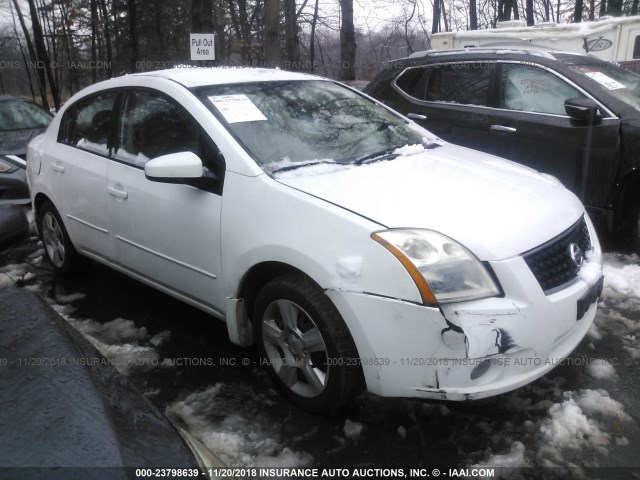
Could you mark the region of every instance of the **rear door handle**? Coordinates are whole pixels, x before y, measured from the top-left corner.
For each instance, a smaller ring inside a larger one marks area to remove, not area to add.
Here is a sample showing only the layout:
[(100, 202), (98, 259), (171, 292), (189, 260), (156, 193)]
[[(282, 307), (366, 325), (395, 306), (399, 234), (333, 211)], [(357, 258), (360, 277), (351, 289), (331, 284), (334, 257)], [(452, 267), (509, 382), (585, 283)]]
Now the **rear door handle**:
[(518, 129), (511, 127), (499, 125), (491, 125), (490, 130), (491, 132), (504, 133), (516, 133)]
[(52, 163), (52, 165), (51, 165), (53, 170), (60, 173), (64, 173), (65, 169), (65, 168), (62, 164), (58, 163)]
[(409, 113), (408, 112), (407, 117), (417, 120), (427, 120), (427, 116), (422, 114), (414, 113)]
[(127, 199), (129, 194), (125, 191), (124, 191), (112, 186), (108, 186), (107, 189), (112, 196), (123, 199)]

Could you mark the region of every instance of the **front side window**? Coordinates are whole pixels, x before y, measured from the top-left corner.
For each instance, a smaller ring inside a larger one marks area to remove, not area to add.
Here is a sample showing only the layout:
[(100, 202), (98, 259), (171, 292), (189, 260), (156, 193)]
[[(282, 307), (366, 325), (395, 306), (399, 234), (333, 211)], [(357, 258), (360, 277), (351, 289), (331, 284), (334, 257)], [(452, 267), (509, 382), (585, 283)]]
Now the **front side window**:
[(399, 147), (423, 143), (423, 136), (418, 127), (413, 127), (407, 122), (371, 100), (333, 82), (317, 80), (294, 80), (209, 86), (198, 91), (201, 101), (222, 120), (229, 130), (266, 171), (273, 171), (286, 165), (291, 166), (307, 164), (311, 162), (325, 162), (346, 164), (353, 163), (380, 152), (391, 152)]
[(193, 118), (181, 107), (167, 98), (148, 91), (131, 91), (125, 96), (115, 155), (115, 159), (140, 166), (144, 165), (148, 160), (166, 154), (189, 151), (199, 154), (199, 127)]
[(581, 92), (553, 73), (535, 66), (519, 64), (503, 64), (501, 80), (501, 108), (512, 110), (560, 115), (566, 115), (564, 104), (565, 100), (576, 98), (586, 98)]
[(108, 155), (111, 147), (109, 140), (113, 118), (113, 112), (118, 92), (107, 92), (81, 100), (69, 109), (65, 115), (59, 140), (72, 146), (103, 155)]
[(193, 117), (181, 106), (166, 96), (148, 90), (130, 90), (125, 94), (113, 158), (123, 163), (141, 167), (149, 160), (164, 155), (189, 151), (199, 156), (203, 164), (204, 171), (202, 187), (214, 193), (221, 194), (225, 172), (225, 163), (222, 154), (212, 140)]

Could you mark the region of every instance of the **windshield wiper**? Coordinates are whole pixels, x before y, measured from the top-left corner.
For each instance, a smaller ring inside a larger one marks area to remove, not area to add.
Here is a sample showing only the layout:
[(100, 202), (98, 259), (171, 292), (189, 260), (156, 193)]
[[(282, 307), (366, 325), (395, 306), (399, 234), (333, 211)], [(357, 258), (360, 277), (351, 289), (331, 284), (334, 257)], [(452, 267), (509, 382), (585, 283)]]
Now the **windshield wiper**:
[(356, 165), (361, 165), (367, 162), (372, 161), (376, 161), (389, 160), (397, 158), (400, 155), (392, 153), (399, 148), (394, 146), (393, 148), (382, 150), (359, 158), (353, 162)]
[(317, 165), (324, 164), (338, 164), (334, 161), (324, 160), (317, 160), (315, 161), (306, 162), (300, 163), (292, 164), (281, 167), (274, 170), (270, 171), (271, 174), (275, 174), (275, 173), (294, 170), (300, 168)]

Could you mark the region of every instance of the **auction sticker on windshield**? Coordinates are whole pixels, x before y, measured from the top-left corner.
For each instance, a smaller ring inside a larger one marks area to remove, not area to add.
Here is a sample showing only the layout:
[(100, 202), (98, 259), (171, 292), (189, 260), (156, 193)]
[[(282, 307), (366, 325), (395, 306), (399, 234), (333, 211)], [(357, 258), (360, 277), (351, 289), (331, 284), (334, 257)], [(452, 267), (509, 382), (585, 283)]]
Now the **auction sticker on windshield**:
[(267, 119), (254, 103), (244, 94), (238, 94), (234, 95), (214, 96), (208, 97), (209, 99), (229, 124), (235, 123), (257, 121), (263, 121)]
[(626, 88), (625, 85), (618, 82), (612, 78), (600, 72), (586, 72), (585, 75), (591, 78), (610, 90), (615, 90), (619, 89)]

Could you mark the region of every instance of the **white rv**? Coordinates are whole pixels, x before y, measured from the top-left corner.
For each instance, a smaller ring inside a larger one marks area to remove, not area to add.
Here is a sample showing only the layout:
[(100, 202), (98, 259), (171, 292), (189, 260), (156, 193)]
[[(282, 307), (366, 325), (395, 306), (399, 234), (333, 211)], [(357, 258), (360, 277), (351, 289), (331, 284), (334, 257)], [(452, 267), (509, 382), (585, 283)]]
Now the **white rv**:
[(471, 47), (496, 47), (501, 45), (518, 46), (516, 45), (536, 46), (558, 50), (580, 53), (588, 53), (605, 60), (624, 64), (628, 62), (635, 64), (640, 62), (640, 16), (618, 18), (604, 17), (596, 21), (569, 24), (543, 23), (528, 27), (524, 21), (501, 22), (496, 29), (439, 33), (433, 35), (431, 39), (431, 48), (435, 50), (444, 50)]

